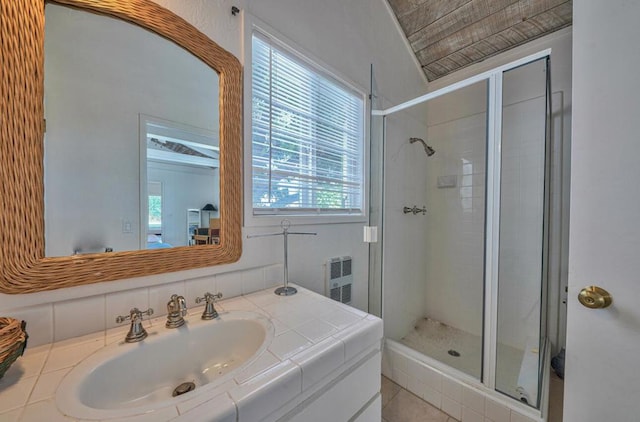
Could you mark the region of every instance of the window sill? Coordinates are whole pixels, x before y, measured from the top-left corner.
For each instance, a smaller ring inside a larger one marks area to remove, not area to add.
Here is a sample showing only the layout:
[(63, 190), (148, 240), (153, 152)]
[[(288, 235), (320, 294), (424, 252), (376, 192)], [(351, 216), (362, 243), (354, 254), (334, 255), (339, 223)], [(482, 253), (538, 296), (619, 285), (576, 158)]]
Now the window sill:
[(252, 209), (245, 214), (245, 227), (256, 227), (279, 226), (283, 220), (289, 220), (292, 225), (314, 225), (337, 224), (361, 223), (366, 224), (369, 218), (363, 214), (329, 214), (325, 215), (311, 214), (288, 214), (284, 213), (280, 214), (253, 214)]

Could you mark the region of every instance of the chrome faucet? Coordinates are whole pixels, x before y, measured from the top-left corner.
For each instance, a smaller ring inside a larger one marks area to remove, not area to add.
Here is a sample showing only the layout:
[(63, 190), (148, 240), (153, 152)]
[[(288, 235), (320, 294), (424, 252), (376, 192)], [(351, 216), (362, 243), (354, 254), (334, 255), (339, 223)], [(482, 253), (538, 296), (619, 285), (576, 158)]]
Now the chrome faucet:
[(208, 292), (204, 294), (204, 297), (199, 297), (195, 299), (195, 303), (199, 304), (204, 301), (205, 303), (205, 308), (203, 313), (201, 317), (204, 320), (209, 320), (214, 319), (218, 317), (218, 312), (214, 309), (214, 304), (216, 300), (222, 298), (222, 293), (212, 294)]
[(125, 338), (125, 342), (129, 343), (138, 342), (146, 338), (148, 334), (142, 325), (142, 319), (145, 314), (149, 316), (153, 314), (153, 309), (151, 308), (145, 311), (141, 311), (137, 308), (131, 308), (129, 316), (118, 316), (116, 319), (116, 323), (121, 323), (127, 320), (131, 321), (130, 329)]
[(185, 298), (174, 293), (167, 304), (167, 320), (165, 326), (168, 328), (177, 328), (185, 324), (184, 316), (187, 314), (187, 308)]

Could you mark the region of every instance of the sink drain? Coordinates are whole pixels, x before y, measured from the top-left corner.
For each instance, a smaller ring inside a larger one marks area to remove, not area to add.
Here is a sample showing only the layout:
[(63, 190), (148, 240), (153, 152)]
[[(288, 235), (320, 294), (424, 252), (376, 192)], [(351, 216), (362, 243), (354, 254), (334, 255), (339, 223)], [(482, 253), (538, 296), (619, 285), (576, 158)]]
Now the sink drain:
[(451, 350), (448, 350), (448, 354), (455, 357), (459, 357), (460, 355), (461, 354), (457, 351), (453, 349), (449, 349)]
[(176, 387), (173, 392), (172, 396), (175, 397), (189, 392), (195, 389), (195, 384), (192, 382), (184, 382)]

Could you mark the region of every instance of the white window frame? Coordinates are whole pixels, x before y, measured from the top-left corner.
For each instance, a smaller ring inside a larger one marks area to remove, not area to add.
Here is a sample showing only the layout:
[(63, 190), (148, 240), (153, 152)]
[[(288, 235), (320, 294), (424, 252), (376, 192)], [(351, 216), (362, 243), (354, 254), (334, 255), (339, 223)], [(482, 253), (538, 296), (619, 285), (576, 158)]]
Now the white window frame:
[[(368, 221), (369, 194), (369, 163), (367, 159), (369, 155), (369, 105), (366, 90), (357, 84), (347, 79), (284, 36), (249, 14), (245, 12), (243, 46), (244, 68), (244, 198), (244, 227), (278, 226), (283, 219), (287, 219), (293, 224), (328, 224), (364, 222)], [(362, 174), (363, 185), (362, 198), (362, 212), (355, 214), (337, 214), (328, 212), (320, 214), (302, 211), (298, 214), (294, 212), (266, 214), (254, 214), (252, 193), (253, 191), (252, 148), (252, 38), (254, 31), (269, 39), (275, 45), (315, 69), (320, 73), (334, 79), (362, 97), (364, 107), (362, 119), (363, 123)]]

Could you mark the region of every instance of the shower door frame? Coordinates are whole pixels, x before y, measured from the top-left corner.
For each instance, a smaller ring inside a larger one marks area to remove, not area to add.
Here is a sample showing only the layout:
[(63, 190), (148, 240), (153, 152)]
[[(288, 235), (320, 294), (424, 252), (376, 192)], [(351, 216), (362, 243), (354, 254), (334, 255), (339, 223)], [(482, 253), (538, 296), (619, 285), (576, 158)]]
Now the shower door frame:
[[(545, 58), (549, 61), (552, 50), (549, 48), (452, 84), (390, 108), (379, 110), (371, 109), (371, 116), (380, 116), (384, 118), (389, 115), (483, 81), (488, 81), (487, 126), (487, 168), (486, 181), (485, 256), (484, 262), (485, 268), (483, 326), (483, 353), (480, 383), (496, 392), (496, 372), (498, 308), (499, 233), (497, 229), (500, 227), (501, 161), (503, 97), (503, 73)], [(548, 160), (548, 134), (545, 140), (547, 146), (545, 156), (545, 175), (549, 165)], [(543, 285), (547, 283), (546, 265), (543, 265)], [(545, 213), (544, 224), (547, 224), (547, 214), (548, 202), (545, 198)], [(384, 318), (384, 294), (381, 303), (382, 313)], [(549, 246), (545, 244), (543, 254), (547, 253)], [(546, 306), (546, 302), (541, 300), (541, 306)], [(383, 132), (386, 127), (383, 122)], [(545, 184), (549, 180), (545, 177)]]

